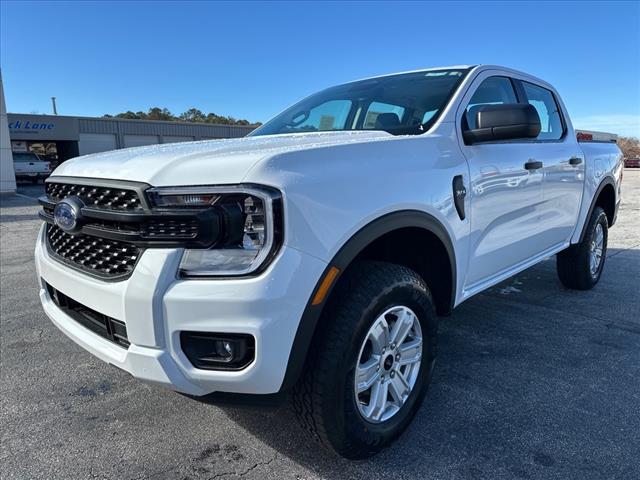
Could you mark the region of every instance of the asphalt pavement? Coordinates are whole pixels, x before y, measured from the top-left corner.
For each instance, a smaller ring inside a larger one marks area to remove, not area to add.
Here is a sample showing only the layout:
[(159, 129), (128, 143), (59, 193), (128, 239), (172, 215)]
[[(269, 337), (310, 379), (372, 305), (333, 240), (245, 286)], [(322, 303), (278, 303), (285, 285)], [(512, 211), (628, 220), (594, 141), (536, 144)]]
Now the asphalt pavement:
[(35, 197), (42, 193), (42, 186), (20, 186), (21, 196), (1, 197), (0, 247), (1, 293), (0, 345), (0, 478), (5, 479), (208, 479), (212, 478), (363, 479), (640, 479), (640, 170), (625, 170), (623, 202), (616, 226), (610, 231), (608, 256), (602, 278), (595, 290), (583, 292), (565, 290), (558, 282), (552, 258), (463, 303), (451, 317), (442, 319), (438, 365), (426, 401), (409, 429), (394, 445), (372, 459), (358, 462), (346, 461), (320, 449), (298, 426), (286, 404), (260, 407), (216, 402), (203, 403), (161, 388), (144, 384), (91, 356), (60, 333), (45, 316), (39, 304), (32, 250), (39, 225)]

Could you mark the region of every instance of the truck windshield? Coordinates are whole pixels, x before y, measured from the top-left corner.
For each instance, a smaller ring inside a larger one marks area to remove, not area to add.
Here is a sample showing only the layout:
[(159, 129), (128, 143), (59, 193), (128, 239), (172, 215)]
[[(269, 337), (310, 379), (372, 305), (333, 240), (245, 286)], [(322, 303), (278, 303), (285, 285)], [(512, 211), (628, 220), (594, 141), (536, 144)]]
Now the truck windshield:
[(14, 163), (33, 162), (38, 162), (42, 160), (35, 154), (33, 153), (15, 153), (15, 152), (12, 154)]
[(350, 83), (330, 88), (308, 97), (283, 112), (250, 134), (250, 136), (326, 131), (380, 130), (396, 135), (418, 135), (428, 130), (435, 121), (466, 74), (468, 69), (448, 69), (408, 73), (375, 78)]

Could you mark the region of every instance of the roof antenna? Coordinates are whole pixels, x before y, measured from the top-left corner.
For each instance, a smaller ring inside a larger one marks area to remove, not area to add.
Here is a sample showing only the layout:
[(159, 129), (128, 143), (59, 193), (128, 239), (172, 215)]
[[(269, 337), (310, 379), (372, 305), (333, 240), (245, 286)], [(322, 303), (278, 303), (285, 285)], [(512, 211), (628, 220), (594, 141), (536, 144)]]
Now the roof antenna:
[(56, 102), (56, 97), (51, 97), (52, 105), (53, 109), (53, 113), (54, 115), (58, 115), (57, 111)]

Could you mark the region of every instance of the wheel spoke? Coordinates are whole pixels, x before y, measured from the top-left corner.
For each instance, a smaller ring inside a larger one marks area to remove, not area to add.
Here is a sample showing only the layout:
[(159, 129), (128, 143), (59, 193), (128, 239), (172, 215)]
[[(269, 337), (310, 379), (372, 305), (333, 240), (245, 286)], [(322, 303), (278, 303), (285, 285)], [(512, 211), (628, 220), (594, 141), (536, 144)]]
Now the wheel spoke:
[(371, 341), (373, 353), (376, 354), (381, 354), (382, 351), (389, 342), (389, 327), (387, 322), (385, 318), (380, 318), (376, 323), (373, 329), (369, 333), (369, 340)]
[(377, 382), (372, 389), (371, 395), (367, 416), (375, 420), (379, 420), (385, 411), (387, 403), (388, 387), (388, 383), (384, 382)]
[(413, 326), (414, 320), (413, 314), (405, 309), (402, 309), (398, 315), (398, 317), (391, 331), (390, 341), (398, 345), (402, 344)]
[(401, 406), (404, 402), (410, 391), (410, 387), (408, 383), (401, 372), (399, 370), (395, 372), (395, 376), (391, 378), (389, 385), (389, 390), (392, 396), (396, 402), (398, 406)]
[(422, 352), (422, 339), (414, 339), (401, 345), (399, 349), (401, 357), (397, 364), (401, 365), (408, 365), (416, 363), (420, 361)]
[(600, 223), (596, 229), (595, 236), (595, 241), (596, 247), (601, 247), (603, 243), (603, 235), (604, 237), (602, 226), (601, 227)]
[(356, 387), (358, 394), (367, 390), (379, 379), (379, 356), (373, 356), (364, 363), (357, 366), (356, 377)]

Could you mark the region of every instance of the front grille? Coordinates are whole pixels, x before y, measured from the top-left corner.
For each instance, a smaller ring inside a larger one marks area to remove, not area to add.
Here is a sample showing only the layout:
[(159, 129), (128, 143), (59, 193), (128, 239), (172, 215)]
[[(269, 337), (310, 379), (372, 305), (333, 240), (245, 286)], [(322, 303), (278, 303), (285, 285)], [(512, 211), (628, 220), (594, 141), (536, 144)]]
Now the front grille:
[(46, 286), (50, 296), (56, 305), (68, 315), (76, 321), (86, 328), (99, 335), (124, 348), (128, 348), (130, 344), (128, 340), (127, 332), (125, 323), (112, 318), (95, 311), (70, 298), (47, 283)]
[(164, 221), (158, 220), (154, 220), (143, 223), (141, 230), (142, 236), (146, 238), (154, 238), (158, 237), (165, 238), (195, 238), (198, 233), (198, 222), (195, 220), (186, 220), (182, 221), (172, 220)]
[[(46, 183), (46, 195), (38, 199), (43, 208), (39, 215), (46, 223), (46, 245), (52, 258), (85, 273), (110, 281), (118, 281), (130, 277), (142, 252), (147, 248), (209, 248), (221, 240), (223, 213), (215, 207), (203, 209), (164, 209), (150, 208), (144, 193), (152, 186), (139, 182), (92, 179), (79, 179), (72, 177), (52, 177)], [(76, 221), (72, 228), (64, 230), (57, 225), (54, 213), (57, 205), (65, 199), (73, 207)]]
[(51, 252), (64, 262), (80, 270), (105, 278), (116, 278), (129, 276), (132, 272), (142, 251), (143, 250), (131, 244), (87, 235), (72, 235), (53, 225), (47, 225), (47, 240)]
[(87, 207), (102, 209), (121, 211), (139, 211), (144, 210), (140, 199), (136, 190), (125, 189), (116, 187), (96, 186), (70, 183), (48, 182), (46, 185), (46, 195), (52, 202), (57, 202), (71, 196), (79, 197)]

